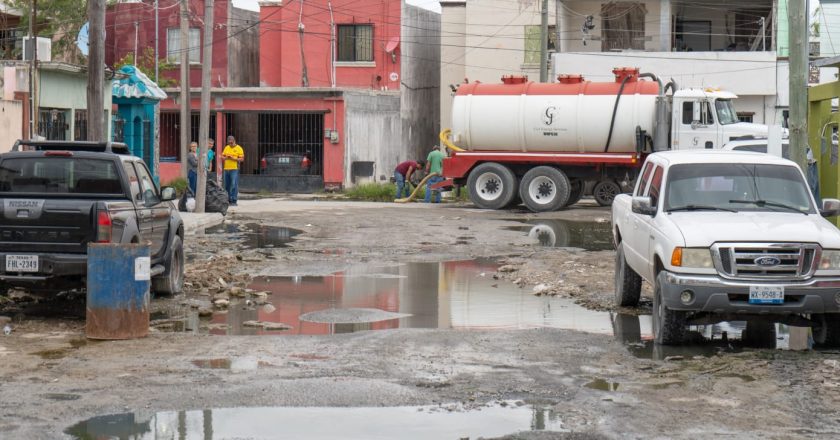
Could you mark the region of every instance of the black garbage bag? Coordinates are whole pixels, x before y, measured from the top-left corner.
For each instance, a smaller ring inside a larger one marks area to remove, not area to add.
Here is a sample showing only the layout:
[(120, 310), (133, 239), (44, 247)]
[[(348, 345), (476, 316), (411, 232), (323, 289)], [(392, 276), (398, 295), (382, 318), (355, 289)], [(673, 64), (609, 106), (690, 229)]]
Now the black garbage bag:
[[(209, 178), (206, 182), (205, 212), (218, 212), (226, 215), (229, 205), (228, 193), (213, 180)], [(194, 196), (190, 188), (188, 187), (179, 201), (178, 206), (179, 211), (183, 212), (187, 212), (187, 200)]]

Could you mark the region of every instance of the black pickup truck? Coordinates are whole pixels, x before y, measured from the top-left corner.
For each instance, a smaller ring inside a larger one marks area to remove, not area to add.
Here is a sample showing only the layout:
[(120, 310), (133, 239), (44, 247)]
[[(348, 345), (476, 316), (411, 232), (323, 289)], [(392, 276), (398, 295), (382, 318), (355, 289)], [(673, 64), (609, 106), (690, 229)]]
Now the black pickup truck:
[(46, 141), (17, 141), (11, 152), (0, 154), (0, 201), (2, 208), (0, 225), (0, 294), (10, 287), (21, 287), (35, 293), (52, 293), (85, 287), (88, 243), (150, 243), (152, 290), (159, 293), (173, 294), (182, 291), (184, 263), (183, 249), (184, 229), (181, 217), (171, 201), (175, 198), (175, 190), (169, 187), (158, 188), (141, 158), (130, 155), (125, 144), (110, 143)]

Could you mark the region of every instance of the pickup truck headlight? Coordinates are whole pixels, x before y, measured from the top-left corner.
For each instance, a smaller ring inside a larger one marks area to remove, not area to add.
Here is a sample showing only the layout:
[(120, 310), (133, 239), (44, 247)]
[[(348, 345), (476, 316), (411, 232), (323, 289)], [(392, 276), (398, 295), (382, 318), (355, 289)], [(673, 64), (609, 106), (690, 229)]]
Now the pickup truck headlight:
[(840, 250), (823, 250), (820, 262), (818, 268), (821, 270), (840, 270)]
[(689, 248), (675, 247), (672, 255), (671, 262), (672, 266), (691, 268), (713, 268), (713, 263), (710, 250), (707, 248)]

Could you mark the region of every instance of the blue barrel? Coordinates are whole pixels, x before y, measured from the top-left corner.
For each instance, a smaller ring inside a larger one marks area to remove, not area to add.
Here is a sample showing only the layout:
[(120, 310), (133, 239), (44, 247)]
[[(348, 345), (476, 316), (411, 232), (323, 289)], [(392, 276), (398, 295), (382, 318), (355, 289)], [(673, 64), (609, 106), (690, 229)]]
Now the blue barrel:
[(88, 249), (87, 272), (86, 338), (113, 340), (140, 338), (148, 335), (150, 315), (150, 250), (148, 245), (132, 244), (89, 244)]

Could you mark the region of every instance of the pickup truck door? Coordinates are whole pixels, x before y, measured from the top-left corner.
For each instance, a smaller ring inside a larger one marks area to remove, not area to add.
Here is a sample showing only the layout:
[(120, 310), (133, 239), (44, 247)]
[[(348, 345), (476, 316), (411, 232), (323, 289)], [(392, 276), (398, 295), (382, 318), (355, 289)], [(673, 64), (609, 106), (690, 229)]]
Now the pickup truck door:
[(140, 161), (135, 161), (134, 165), (136, 169), (140, 184), (144, 206), (148, 212), (149, 220), (152, 225), (152, 231), (149, 237), (152, 243), (150, 251), (153, 256), (160, 256), (165, 247), (165, 240), (169, 224), (169, 208), (168, 204), (161, 201), (160, 193), (144, 163)]
[(153, 229), (152, 212), (146, 205), (144, 201), (139, 178), (132, 162), (123, 162), (124, 169), (128, 178), (132, 200), (134, 204), (141, 243), (153, 241)]
[[(625, 256), (630, 266), (637, 270), (642, 268), (647, 260), (642, 251), (647, 241), (647, 236), (642, 231), (646, 216), (632, 212), (631, 207), (625, 224), (628, 230), (622, 232), (623, 236), (622, 239), (628, 244), (625, 247)], [(646, 194), (652, 172), (654, 165), (652, 162), (647, 162), (644, 167), (640, 176), (638, 184), (633, 194), (635, 196), (642, 196)]]
[[(640, 241), (638, 249), (642, 259), (642, 267), (646, 270), (641, 274), (651, 274), (648, 280), (653, 281), (653, 251), (656, 239), (659, 234), (655, 231), (656, 217), (661, 209), (659, 206), (664, 169), (661, 165), (656, 165), (654, 169), (647, 189), (643, 195), (651, 198), (652, 206), (657, 207), (657, 212), (654, 216), (642, 215), (638, 215), (639, 221), (639, 226), (637, 231)], [(664, 258), (670, 256), (662, 256)]]

